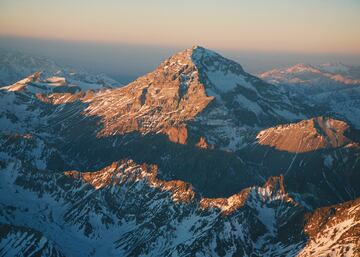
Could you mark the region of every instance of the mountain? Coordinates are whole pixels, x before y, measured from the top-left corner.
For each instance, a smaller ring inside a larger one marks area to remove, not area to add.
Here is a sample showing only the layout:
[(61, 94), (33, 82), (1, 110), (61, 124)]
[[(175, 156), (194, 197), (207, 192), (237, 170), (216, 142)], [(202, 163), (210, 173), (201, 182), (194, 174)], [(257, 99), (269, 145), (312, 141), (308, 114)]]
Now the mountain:
[[(235, 254), (242, 256), (248, 256), (256, 254), (260, 256), (310, 256), (333, 250), (343, 253), (347, 252), (355, 257), (359, 247), (357, 238), (359, 210), (358, 201), (320, 209), (308, 214), (304, 208), (287, 194), (283, 177), (272, 177), (262, 186), (253, 186), (227, 198), (203, 198), (194, 192), (191, 185), (181, 181), (162, 181), (157, 178), (157, 166), (144, 164), (139, 165), (129, 159), (114, 163), (96, 172), (67, 171), (63, 173), (54, 173), (44, 169), (44, 161), (52, 159), (46, 156), (55, 152), (36, 139), (18, 136), (12, 143), (7, 137), (5, 144), (9, 147), (14, 147), (20, 151), (7, 151), (13, 153), (11, 165), (1, 171), (1, 189), (8, 194), (2, 195), (1, 222), (18, 226), (33, 227), (25, 230), (27, 238), (31, 230), (41, 230), (47, 239), (40, 239), (45, 242), (57, 242), (53, 249), (61, 249), (45, 256), (92, 256), (101, 256), (105, 254), (125, 256), (152, 255), (174, 255), (191, 256), (195, 254), (201, 256)], [(3, 253), (17, 250), (7, 245), (10, 235), (6, 233), (7, 237), (0, 242), (5, 246)], [(338, 228), (346, 229), (346, 233), (334, 237)], [(2, 225), (8, 227), (5, 231), (18, 229), (13, 225)], [(318, 250), (316, 243), (320, 241), (325, 243)], [(23, 154), (38, 152), (28, 157)], [(18, 147), (26, 143), (26, 147)]]
[(26, 53), (10, 50), (0, 49), (0, 86), (3, 86), (15, 83), (22, 79), (38, 72), (41, 72), (44, 78), (49, 78), (49, 80), (63, 80), (72, 85), (80, 88), (84, 90), (93, 89), (100, 89), (104, 87), (116, 87), (122, 84), (103, 74), (93, 74), (81, 69), (76, 69), (62, 65), (61, 65), (50, 59), (31, 55)]
[(358, 131), (354, 132), (348, 124), (342, 121), (320, 116), (307, 120), (303, 120), (296, 123), (283, 124), (260, 131), (257, 136), (258, 144), (242, 152), (243, 156), (247, 156), (248, 160), (257, 165), (265, 166), (269, 173), (274, 175), (278, 174), (276, 170), (285, 176), (289, 188), (295, 195), (299, 193), (301, 197), (302, 204), (311, 208), (342, 202), (353, 199), (358, 195), (359, 189), (357, 181), (359, 181), (358, 164), (357, 165), (360, 151), (358, 139), (353, 137)]
[(287, 68), (273, 70), (258, 74), (261, 78), (280, 87), (286, 94), (296, 102), (302, 102), (306, 101), (307, 105), (312, 105), (322, 109), (322, 115), (328, 115), (340, 118), (346, 120), (354, 126), (360, 129), (360, 120), (357, 118), (360, 114), (360, 67), (352, 66), (348, 66), (341, 63), (330, 63), (315, 66), (311, 65), (300, 64)]
[(261, 145), (268, 145), (281, 150), (285, 150), (289, 152), (300, 153), (314, 151), (326, 148), (338, 148), (350, 144), (351, 140), (345, 136), (346, 131), (350, 128), (345, 122), (329, 118), (317, 117), (309, 120), (305, 120), (300, 122), (277, 126), (277, 127), (267, 129), (260, 132), (257, 137)]
[(286, 84), (307, 85), (314, 86), (325, 85), (329, 86), (350, 85), (360, 85), (360, 76), (359, 67), (354, 67), (345, 65), (341, 63), (328, 63), (320, 65), (313, 65), (300, 63), (290, 67), (270, 70), (259, 74), (259, 77), (268, 81), (274, 84)]
[(201, 127), (205, 127), (208, 134), (204, 135), (210, 144), (216, 144), (224, 148), (234, 150), (241, 148), (241, 134), (246, 127), (265, 127), (271, 124), (277, 124), (281, 122), (292, 121), (305, 117), (310, 111), (303, 106), (292, 103), (277, 87), (267, 83), (245, 72), (240, 65), (213, 52), (200, 47), (195, 47), (176, 54), (165, 61), (154, 71), (136, 80), (125, 87), (95, 95), (90, 98), (75, 98), (71, 95), (67, 98), (60, 94), (51, 95), (47, 100), (57, 105), (78, 101), (86, 104), (85, 112), (87, 117), (94, 116), (101, 117), (103, 124), (102, 130), (97, 132), (99, 136), (120, 135), (131, 132), (167, 134), (172, 141), (186, 142), (187, 136), (182, 139), (178, 138), (179, 134), (187, 135), (190, 130), (198, 131)]
[[(35, 246), (44, 241), (49, 242), (49, 256), (280, 256), (316, 256), (331, 251), (356, 256), (360, 243), (353, 237), (357, 232), (357, 223), (349, 224), (360, 216), (357, 204), (360, 193), (359, 131), (348, 120), (323, 114), (326, 106), (320, 108), (292, 96), (281, 86), (271, 84), (244, 71), (241, 65), (205, 48), (193, 47), (173, 55), (160, 64), (158, 68), (123, 87), (103, 90), (68, 90), (69, 85), (56, 85), (37, 73), (0, 91), (0, 224), (12, 232), (1, 233), (0, 251), (25, 253), (23, 248), (8, 247), (9, 242), (18, 242), (17, 235), (32, 239), (27, 244)], [(345, 228), (350, 233), (334, 236), (339, 228)], [(332, 242), (316, 249), (318, 240)], [(321, 217), (322, 231), (316, 217)], [(65, 90), (56, 90), (60, 86), (64, 86)]]
[(59, 92), (63, 93), (67, 92), (69, 93), (73, 93), (81, 91), (96, 90), (102, 90), (107, 89), (112, 87), (98, 84), (92, 84), (78, 83), (74, 84), (70, 83), (63, 77), (50, 77), (46, 78), (42, 77), (42, 72), (37, 72), (9, 86), (3, 86), (0, 90), (15, 91), (21, 91), (30, 92), (34, 94), (45, 94)]

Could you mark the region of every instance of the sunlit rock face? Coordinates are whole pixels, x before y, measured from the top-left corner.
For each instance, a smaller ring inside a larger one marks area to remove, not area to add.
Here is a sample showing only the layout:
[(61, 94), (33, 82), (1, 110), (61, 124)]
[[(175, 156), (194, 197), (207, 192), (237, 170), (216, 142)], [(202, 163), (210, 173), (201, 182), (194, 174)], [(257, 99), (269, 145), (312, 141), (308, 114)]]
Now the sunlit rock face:
[(333, 256), (358, 256), (360, 253), (360, 199), (329, 207), (318, 209), (313, 213), (308, 215), (305, 227), (304, 229), (309, 238), (309, 239), (306, 245), (299, 254), (300, 257), (311, 256), (316, 253), (316, 255)]
[(309, 120), (305, 120), (295, 123), (286, 124), (263, 130), (256, 136), (259, 144), (273, 147), (277, 149), (295, 153), (301, 153), (315, 151), (319, 149), (343, 147), (352, 141), (343, 134), (349, 129), (349, 125), (342, 121), (332, 119), (323, 117), (318, 117)]

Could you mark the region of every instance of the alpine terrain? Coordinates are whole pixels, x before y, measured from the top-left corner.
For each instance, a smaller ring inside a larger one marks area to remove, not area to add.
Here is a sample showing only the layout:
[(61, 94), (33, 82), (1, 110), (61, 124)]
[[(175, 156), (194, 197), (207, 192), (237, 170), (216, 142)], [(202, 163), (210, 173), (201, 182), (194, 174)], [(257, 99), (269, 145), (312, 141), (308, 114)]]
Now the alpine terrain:
[(205, 48), (197, 46), (177, 53), (165, 60), (153, 71), (122, 87), (114, 81), (104, 76), (79, 73), (58, 67), (47, 60), (34, 71), (28, 63), (29, 58), (20, 54), (15, 57), (1, 58), (1, 82), (6, 84), (0, 90), (0, 256), (281, 256), (360, 256), (360, 80), (358, 70), (339, 64), (316, 67), (303, 65), (266, 72), (257, 77), (246, 72), (241, 65)]

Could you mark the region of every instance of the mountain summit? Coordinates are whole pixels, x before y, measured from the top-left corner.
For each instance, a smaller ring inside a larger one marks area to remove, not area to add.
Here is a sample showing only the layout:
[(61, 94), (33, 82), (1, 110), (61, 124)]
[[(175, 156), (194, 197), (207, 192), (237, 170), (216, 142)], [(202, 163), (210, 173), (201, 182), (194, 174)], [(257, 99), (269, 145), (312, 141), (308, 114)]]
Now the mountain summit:
[(268, 84), (260, 79), (245, 72), (241, 65), (203, 47), (194, 47), (175, 54), (164, 61), (153, 71), (141, 77), (124, 87), (96, 94), (91, 97), (87, 96), (75, 98), (71, 95), (54, 94), (47, 96), (47, 101), (58, 105), (80, 100), (87, 106), (83, 112), (86, 117), (100, 117), (103, 129), (97, 131), (98, 137), (105, 137), (111, 135), (121, 135), (132, 132), (138, 132), (142, 134), (155, 133), (167, 134), (172, 141), (184, 144), (188, 138), (190, 122), (194, 130), (207, 126), (209, 133), (205, 137), (213, 144), (233, 150), (240, 147), (242, 132), (238, 129), (240, 124), (262, 127), (295, 120), (304, 117), (303, 110), (300, 105), (292, 104), (282, 92), (275, 86)]

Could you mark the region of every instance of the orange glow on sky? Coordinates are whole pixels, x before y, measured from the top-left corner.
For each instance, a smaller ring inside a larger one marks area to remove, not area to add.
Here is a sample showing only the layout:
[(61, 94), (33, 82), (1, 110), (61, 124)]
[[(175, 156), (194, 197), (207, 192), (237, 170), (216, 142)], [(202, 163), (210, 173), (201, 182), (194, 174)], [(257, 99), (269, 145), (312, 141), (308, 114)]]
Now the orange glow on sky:
[(64, 1), (26, 0), (2, 0), (0, 4), (0, 35), (7, 35), (40, 38), (57, 38), (61, 39), (144, 44), (178, 46), (206, 45), (211, 48), (275, 51), (354, 53), (360, 53), (360, 1), (356, 0), (301, 1), (267, 0), (255, 0), (193, 1), (188, 0), (180, 1), (169, 1), (161, 0), (147, 1), (143, 0), (123, 1), (107, 0), (103, 1), (93, 0)]

